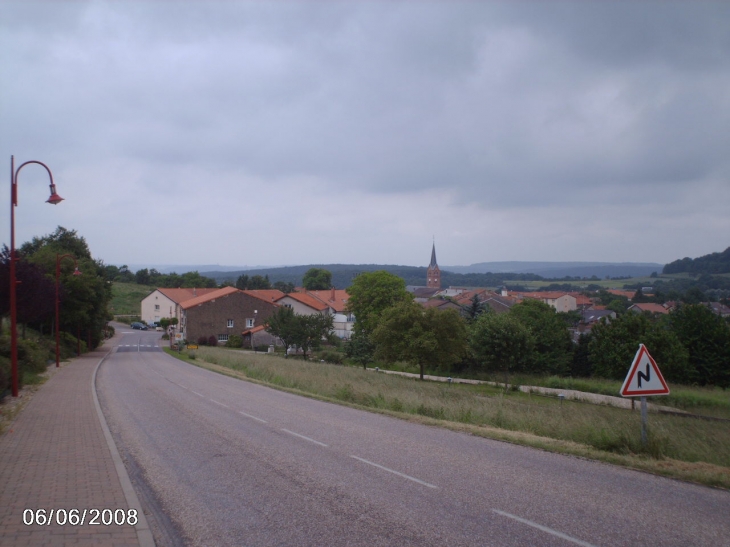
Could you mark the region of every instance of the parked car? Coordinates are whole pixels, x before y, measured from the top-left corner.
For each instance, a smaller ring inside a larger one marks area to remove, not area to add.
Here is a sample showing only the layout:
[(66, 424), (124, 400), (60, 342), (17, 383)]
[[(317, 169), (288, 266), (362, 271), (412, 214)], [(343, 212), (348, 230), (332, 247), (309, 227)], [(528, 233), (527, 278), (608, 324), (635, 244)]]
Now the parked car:
[(130, 325), (132, 329), (145, 330), (149, 329), (148, 328), (146, 325), (140, 322), (134, 322)]

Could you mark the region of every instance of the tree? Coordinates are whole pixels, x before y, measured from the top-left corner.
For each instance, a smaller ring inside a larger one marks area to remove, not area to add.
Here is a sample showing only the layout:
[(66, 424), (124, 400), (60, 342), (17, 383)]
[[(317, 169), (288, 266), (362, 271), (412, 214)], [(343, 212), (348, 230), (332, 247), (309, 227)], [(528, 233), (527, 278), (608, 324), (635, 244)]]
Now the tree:
[(509, 313), (516, 317), (531, 332), (534, 342), (534, 351), (532, 359), (526, 367), (527, 371), (535, 373), (545, 373), (555, 375), (564, 375), (569, 372), (572, 356), (573, 345), (569, 331), (565, 323), (552, 307), (545, 303), (534, 299), (526, 299), (511, 308)]
[(258, 275), (254, 275), (249, 281), (247, 289), (252, 290), (266, 290), (271, 289), (271, 284), (269, 280), (268, 275), (264, 276)]
[(628, 313), (608, 323), (604, 321), (593, 327), (589, 347), (590, 364), (594, 375), (617, 380), (625, 379), (640, 343), (644, 344), (656, 361), (666, 380), (684, 383), (691, 381), (692, 371), (689, 363), (687, 350), (683, 347), (676, 335), (669, 329), (665, 321), (653, 321), (648, 315), (642, 314)]
[[(60, 292), (61, 313), (60, 318), (60, 328), (75, 335), (79, 334), (94, 347), (103, 339), (103, 334), (106, 323), (111, 317), (108, 307), (111, 297), (111, 284), (107, 279), (108, 271), (102, 262), (93, 259), (84, 238), (80, 237), (73, 231), (58, 227), (55, 233), (39, 238), (34, 238), (32, 242), (21, 247), (33, 252), (26, 258), (44, 271), (51, 284), (55, 284), (55, 272), (57, 255), (69, 254), (77, 260), (78, 267), (82, 275), (73, 275), (73, 264), (67, 260), (61, 263)], [(52, 303), (54, 299), (49, 297), (48, 301)]]
[(241, 290), (247, 290), (248, 288), (249, 280), (249, 276), (244, 274), (241, 274), (237, 279), (235, 283), (235, 287)]
[(137, 271), (135, 275), (136, 283), (143, 285), (149, 285), (151, 281), (150, 273), (148, 269), (145, 268)]
[[(16, 262), (16, 278), (18, 283), (16, 290), (16, 301), (17, 319), (19, 323), (28, 324), (35, 324), (49, 320), (54, 315), (55, 289), (54, 281), (47, 276), (45, 271), (42, 267), (27, 260), (22, 255)], [(10, 250), (5, 245), (0, 253), (0, 315), (7, 315), (9, 311), (10, 261)]]
[(689, 361), (693, 369), (693, 380), (702, 385), (710, 384), (725, 388), (730, 387), (730, 325), (704, 305), (681, 305), (669, 315), (669, 322), (673, 331), (689, 354)]
[(366, 333), (359, 331), (355, 331), (346, 346), (346, 356), (362, 366), (366, 369), (368, 363), (372, 362), (374, 358), (375, 346)]
[(412, 301), (412, 295), (405, 289), (405, 283), (403, 279), (388, 272), (382, 270), (364, 273), (356, 277), (351, 286), (347, 290), (349, 297), (347, 304), (347, 310), (356, 316), (355, 329), (370, 334), (378, 324), (380, 314), (386, 309), (399, 303)]
[(470, 300), (470, 302), (468, 306), (464, 308), (462, 313), (468, 323), (474, 322), (482, 313), (489, 312), (491, 308), (480, 301), (478, 294), (475, 294)]
[(505, 372), (505, 389), (507, 388), (509, 372), (518, 372), (524, 370), (533, 355), (534, 340), (528, 328), (514, 315), (510, 313), (496, 314), (489, 314), (482, 314), (472, 326), (469, 341), (471, 351), (479, 364), (488, 370)]
[(288, 294), (294, 291), (295, 287), (293, 283), (281, 281), (278, 281), (273, 284), (273, 288), (279, 290), (284, 293)]
[(465, 358), (467, 346), (467, 334), (466, 323), (456, 310), (439, 311), (433, 308), (425, 310), (417, 303), (410, 301), (403, 301), (383, 311), (379, 317), (379, 321), (370, 338), (376, 345), (375, 356), (388, 362), (403, 361), (419, 366), (422, 380), (425, 368), (448, 370), (451, 365)]
[(332, 273), (326, 269), (316, 268), (311, 268), (303, 275), (303, 285), (306, 290), (324, 290), (329, 289), (332, 285)]
[(333, 328), (333, 317), (329, 314), (317, 314), (295, 316), (295, 324), (298, 324), (297, 333), (295, 340), (296, 345), (303, 350), (303, 358), (306, 360), (309, 351), (320, 347), (323, 339), (327, 338)]
[(285, 357), (288, 357), (288, 347), (295, 346), (299, 336), (299, 324), (292, 309), (288, 307), (281, 306), (268, 318), (265, 327), (266, 331), (282, 340), (285, 348)]
[(282, 340), (286, 351), (290, 347), (297, 347), (303, 350), (305, 360), (310, 350), (319, 346), (321, 340), (329, 334), (333, 327), (333, 318), (330, 314), (296, 315), (291, 308), (283, 306), (278, 308), (266, 321), (266, 331)]

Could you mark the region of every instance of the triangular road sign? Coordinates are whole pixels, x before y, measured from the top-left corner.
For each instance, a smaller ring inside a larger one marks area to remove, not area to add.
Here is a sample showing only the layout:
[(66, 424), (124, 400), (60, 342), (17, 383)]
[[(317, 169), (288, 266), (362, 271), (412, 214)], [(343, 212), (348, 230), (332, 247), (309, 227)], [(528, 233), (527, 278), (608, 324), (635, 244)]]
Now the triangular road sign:
[(659, 395), (668, 395), (670, 391), (656, 363), (644, 345), (640, 344), (639, 348), (626, 378), (621, 389), (620, 394), (625, 397), (636, 396)]

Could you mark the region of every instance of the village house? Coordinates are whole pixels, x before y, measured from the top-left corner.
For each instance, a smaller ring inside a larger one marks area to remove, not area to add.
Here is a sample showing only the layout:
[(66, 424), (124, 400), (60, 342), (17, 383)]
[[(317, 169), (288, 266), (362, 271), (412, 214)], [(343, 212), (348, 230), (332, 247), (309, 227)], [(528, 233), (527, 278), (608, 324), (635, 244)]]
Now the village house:
[(333, 287), (331, 289), (297, 292), (290, 293), (279, 298), (275, 303), (291, 308), (296, 315), (330, 314), (333, 319), (333, 331), (335, 335), (343, 339), (350, 339), (354, 323), (355, 317), (347, 311), (347, 301), (350, 295), (344, 290), (338, 290)]
[(638, 313), (648, 312), (654, 314), (668, 314), (669, 312), (665, 307), (660, 304), (652, 303), (636, 303), (629, 307), (627, 311)]
[(148, 324), (157, 323), (163, 318), (171, 319), (176, 317), (180, 324), (182, 317), (182, 311), (181, 304), (186, 301), (209, 293), (218, 290), (213, 288), (158, 288), (152, 292), (141, 301), (141, 312), (140, 316), (142, 321)]
[(186, 301), (181, 304), (182, 312), (182, 319), (180, 323), (180, 331), (185, 339), (192, 343), (208, 339), (213, 335), (219, 343), (226, 343), (232, 334), (241, 335), (246, 331), (263, 325), (279, 306), (264, 296), (250, 294), (255, 291), (244, 291), (231, 287), (225, 287)]

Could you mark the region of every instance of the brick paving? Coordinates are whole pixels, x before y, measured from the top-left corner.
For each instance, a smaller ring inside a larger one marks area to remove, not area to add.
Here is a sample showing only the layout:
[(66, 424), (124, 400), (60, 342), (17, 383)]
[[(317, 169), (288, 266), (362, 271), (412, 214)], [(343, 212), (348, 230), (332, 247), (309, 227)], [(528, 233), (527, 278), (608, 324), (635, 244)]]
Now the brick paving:
[(92, 390), (92, 379), (97, 366), (111, 346), (109, 341), (102, 348), (63, 364), (33, 396), (5, 433), (0, 436), (0, 546), (89, 546), (136, 547), (140, 545), (135, 527), (128, 525), (88, 525), (91, 516), (88, 512), (84, 526), (58, 525), (56, 517), (50, 525), (24, 525), (23, 512), (27, 509), (64, 510), (123, 509), (126, 515), (129, 508), (95, 405)]

